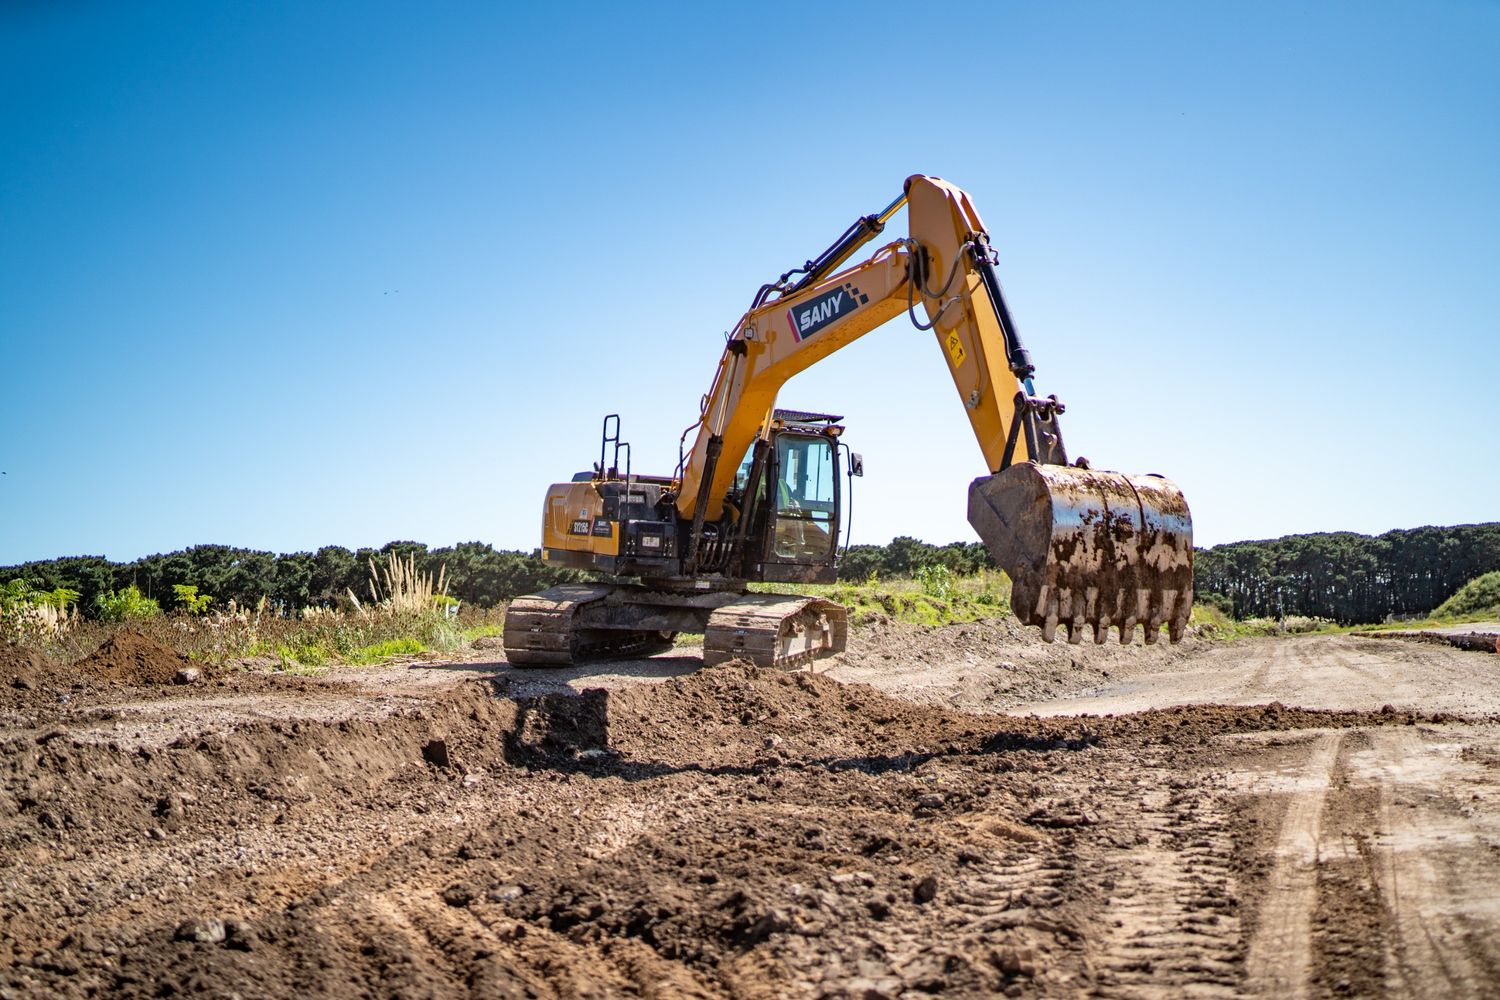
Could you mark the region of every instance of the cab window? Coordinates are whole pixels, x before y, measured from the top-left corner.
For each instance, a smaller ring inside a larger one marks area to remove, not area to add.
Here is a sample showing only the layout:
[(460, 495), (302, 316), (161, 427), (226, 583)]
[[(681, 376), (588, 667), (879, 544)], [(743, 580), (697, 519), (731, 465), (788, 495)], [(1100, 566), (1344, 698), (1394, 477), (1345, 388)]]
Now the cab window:
[(776, 557), (790, 561), (821, 561), (827, 558), (834, 542), (836, 503), (833, 444), (827, 437), (783, 435), (776, 438), (779, 474), (776, 486), (776, 525), (773, 548)]

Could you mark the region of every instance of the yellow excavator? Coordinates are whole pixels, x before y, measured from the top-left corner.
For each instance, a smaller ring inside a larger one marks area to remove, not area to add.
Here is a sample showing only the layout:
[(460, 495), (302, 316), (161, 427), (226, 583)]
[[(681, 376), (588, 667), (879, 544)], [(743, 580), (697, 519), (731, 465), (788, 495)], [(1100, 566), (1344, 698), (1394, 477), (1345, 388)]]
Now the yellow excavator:
[[(1074, 644), (1088, 632), (1101, 644), (1113, 626), (1126, 644), (1140, 625), (1146, 642), (1181, 639), (1192, 605), (1192, 521), (1182, 492), (1165, 477), (1092, 470), (1084, 459), (1069, 465), (1058, 421), (1065, 408), (1055, 395), (1036, 395), (1033, 366), (1002, 294), (989, 234), (966, 192), (934, 176), (908, 177), (902, 195), (879, 213), (859, 218), (825, 253), (763, 286), (731, 331), (697, 420), (681, 435), (678, 466), (670, 477), (634, 474), (617, 414), (605, 417), (599, 460), (592, 470), (550, 487), (544, 502), (542, 556), (551, 564), (594, 571), (602, 582), (558, 586), (511, 602), (503, 637), (508, 660), (519, 666), (560, 666), (588, 659), (646, 655), (670, 647), (677, 632), (703, 632), (706, 665), (740, 657), (762, 666), (793, 668), (846, 648), (847, 612), (835, 602), (807, 596), (748, 592), (749, 582), (833, 582), (846, 501), (842, 477), (862, 475), (862, 460), (841, 443), (841, 416), (776, 408), (783, 383), (904, 311), (918, 328), (934, 332), (989, 471), (969, 486), (968, 520), (1012, 581), (1011, 610), (1050, 642), (1060, 624)], [(910, 232), (846, 267), (904, 205)]]

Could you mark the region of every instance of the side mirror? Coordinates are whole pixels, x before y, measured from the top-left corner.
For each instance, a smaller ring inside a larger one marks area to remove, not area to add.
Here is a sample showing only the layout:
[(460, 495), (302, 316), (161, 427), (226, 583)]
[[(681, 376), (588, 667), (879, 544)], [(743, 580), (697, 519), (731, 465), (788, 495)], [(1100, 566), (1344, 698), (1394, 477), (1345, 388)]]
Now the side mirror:
[(859, 477), (863, 477), (863, 461), (862, 454), (850, 451), (849, 475)]

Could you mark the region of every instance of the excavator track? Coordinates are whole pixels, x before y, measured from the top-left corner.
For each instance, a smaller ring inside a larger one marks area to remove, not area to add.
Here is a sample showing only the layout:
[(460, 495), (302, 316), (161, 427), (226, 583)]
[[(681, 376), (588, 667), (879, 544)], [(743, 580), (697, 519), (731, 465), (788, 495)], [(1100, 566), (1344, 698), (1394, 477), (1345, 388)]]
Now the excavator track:
[(822, 599), (770, 594), (746, 594), (738, 600), (715, 611), (709, 619), (704, 641), (704, 664), (711, 665), (735, 659), (746, 660), (758, 666), (792, 670), (807, 665), (817, 659), (843, 652), (847, 643), (847, 611), (842, 605)]
[(520, 667), (558, 667), (589, 659), (641, 657), (664, 651), (673, 646), (673, 634), (654, 630), (631, 630), (578, 627), (575, 619), (590, 606), (602, 603), (617, 589), (606, 585), (561, 585), (542, 592), (514, 599), (506, 610), (503, 639), (507, 662)]

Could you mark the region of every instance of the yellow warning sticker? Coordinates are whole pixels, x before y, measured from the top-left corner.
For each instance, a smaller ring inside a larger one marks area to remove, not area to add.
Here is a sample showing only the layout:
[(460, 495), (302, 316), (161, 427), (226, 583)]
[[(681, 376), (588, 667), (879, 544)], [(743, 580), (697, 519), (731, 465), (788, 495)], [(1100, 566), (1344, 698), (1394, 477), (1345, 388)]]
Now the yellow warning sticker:
[(966, 356), (960, 339), (956, 331), (951, 331), (946, 338), (945, 346), (952, 360), (952, 364), (956, 368), (962, 363)]

